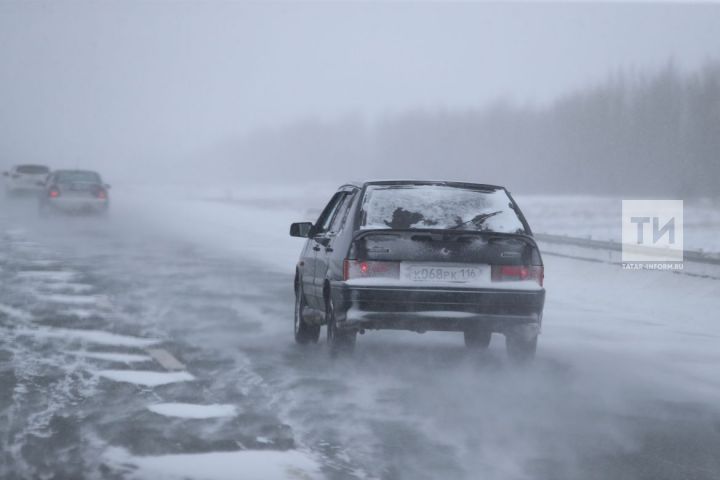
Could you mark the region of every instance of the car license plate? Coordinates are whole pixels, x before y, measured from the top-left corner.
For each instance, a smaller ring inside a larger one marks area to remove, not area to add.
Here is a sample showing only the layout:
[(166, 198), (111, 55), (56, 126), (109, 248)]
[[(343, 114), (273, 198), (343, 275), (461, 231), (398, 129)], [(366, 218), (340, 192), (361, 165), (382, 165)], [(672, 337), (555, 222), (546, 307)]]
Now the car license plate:
[(488, 265), (470, 264), (437, 264), (417, 263), (401, 262), (400, 269), (401, 278), (414, 282), (423, 283), (488, 283), (490, 280), (490, 270)]

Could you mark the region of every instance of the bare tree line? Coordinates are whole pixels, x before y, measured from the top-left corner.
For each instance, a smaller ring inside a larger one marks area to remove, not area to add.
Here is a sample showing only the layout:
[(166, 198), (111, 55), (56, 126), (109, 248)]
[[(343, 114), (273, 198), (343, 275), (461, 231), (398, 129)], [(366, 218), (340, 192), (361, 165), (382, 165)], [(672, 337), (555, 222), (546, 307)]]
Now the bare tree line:
[(278, 128), (255, 131), (233, 147), (233, 164), (256, 167), (270, 178), (281, 169), (294, 168), (298, 179), (419, 177), (448, 178), (510, 185), (515, 191), (609, 194), (624, 194), (690, 197), (720, 195), (720, 62), (710, 62), (697, 71), (683, 72), (670, 63), (661, 70), (650, 73), (618, 73), (599, 84), (567, 95), (545, 106), (524, 106), (499, 102), (485, 108), (458, 110), (418, 110), (387, 116), (371, 124), (355, 116), (332, 121), (304, 121)]

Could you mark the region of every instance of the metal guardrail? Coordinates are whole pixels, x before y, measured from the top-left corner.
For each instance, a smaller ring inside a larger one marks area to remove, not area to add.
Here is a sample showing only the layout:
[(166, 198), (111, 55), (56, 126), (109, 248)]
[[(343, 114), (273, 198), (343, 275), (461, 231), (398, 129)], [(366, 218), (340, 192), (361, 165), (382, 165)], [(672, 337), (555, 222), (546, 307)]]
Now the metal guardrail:
[[(622, 243), (619, 242), (595, 240), (590, 238), (581, 238), (562, 235), (558, 235), (538, 233), (534, 234), (534, 238), (538, 241), (542, 242), (573, 246), (607, 251), (622, 252)], [(706, 252), (690, 250), (684, 250), (684, 261), (713, 265), (720, 265), (720, 254), (714, 254)]]

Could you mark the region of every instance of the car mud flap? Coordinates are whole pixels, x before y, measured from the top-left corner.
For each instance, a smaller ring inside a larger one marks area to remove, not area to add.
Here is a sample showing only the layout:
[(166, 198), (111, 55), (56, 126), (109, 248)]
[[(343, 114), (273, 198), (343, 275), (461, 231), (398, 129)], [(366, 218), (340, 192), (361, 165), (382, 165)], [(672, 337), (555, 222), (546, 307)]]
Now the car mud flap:
[(541, 325), (538, 321), (538, 323), (529, 323), (517, 325), (511, 327), (507, 329), (506, 334), (514, 335), (524, 340), (529, 341), (533, 339), (538, 336), (541, 332)]
[(320, 325), (324, 323), (324, 312), (317, 310), (307, 306), (305, 306), (302, 313), (304, 321), (309, 324), (314, 325)]

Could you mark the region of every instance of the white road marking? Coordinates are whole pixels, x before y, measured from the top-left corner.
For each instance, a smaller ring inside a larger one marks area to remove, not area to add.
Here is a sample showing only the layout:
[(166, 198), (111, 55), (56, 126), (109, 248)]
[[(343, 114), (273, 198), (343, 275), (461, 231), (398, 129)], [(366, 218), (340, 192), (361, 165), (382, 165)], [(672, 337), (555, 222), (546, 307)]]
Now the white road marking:
[(96, 373), (101, 377), (115, 381), (151, 387), (159, 386), (179, 382), (196, 380), (194, 376), (187, 372), (163, 372), (149, 371), (127, 370), (103, 370)]
[(186, 366), (165, 349), (147, 349), (146, 352), (154, 359), (164, 368), (169, 371), (185, 370)]
[(228, 417), (233, 417), (237, 415), (238, 411), (234, 405), (222, 404), (212, 404), (206, 405), (182, 403), (161, 403), (148, 406), (149, 410), (160, 415), (172, 417), (192, 419), (206, 419)]
[(127, 473), (128, 478), (134, 479), (155, 478), (167, 480), (178, 480), (190, 478), (201, 478), (209, 480), (236, 480), (240, 477), (244, 480), (293, 479), (303, 480), (323, 478), (319, 463), (307, 452), (296, 450), (279, 451), (275, 450), (243, 450), (239, 451), (177, 454), (171, 454), (155, 456), (135, 456), (123, 449), (116, 447), (111, 447), (103, 453), (104, 460), (110, 467)]
[(33, 336), (43, 338), (58, 338), (70, 340), (78, 340), (90, 343), (109, 345), (141, 348), (145, 348), (160, 342), (161, 340), (136, 337), (110, 333), (104, 331), (92, 330), (55, 328), (39, 328), (35, 329), (19, 329), (14, 332), (19, 336)]
[(76, 351), (67, 353), (89, 359), (103, 360), (106, 361), (122, 363), (130, 363), (151, 361), (151, 357), (144, 355), (132, 354), (108, 352), (80, 351)]

